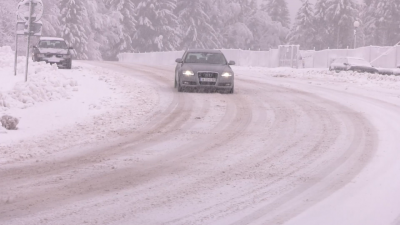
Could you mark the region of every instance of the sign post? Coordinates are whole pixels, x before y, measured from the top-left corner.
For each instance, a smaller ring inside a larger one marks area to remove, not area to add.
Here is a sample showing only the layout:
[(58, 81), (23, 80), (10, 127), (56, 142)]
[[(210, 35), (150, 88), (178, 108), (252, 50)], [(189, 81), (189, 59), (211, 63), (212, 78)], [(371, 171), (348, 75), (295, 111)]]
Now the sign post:
[(29, 55), (30, 39), (31, 33), (30, 35), (31, 30), (32, 14), (32, 0), (30, 0), (29, 3), (29, 12), (28, 27), (28, 31), (27, 52), (26, 59), (25, 76), (25, 82), (27, 82), (28, 78), (28, 69)]
[[(17, 34), (18, 26), (18, 22), (16, 24), (15, 44), (15, 54), (14, 69), (14, 73), (15, 77), (17, 73), (17, 63), (18, 47), (18, 32)], [(18, 21), (18, 17), (17, 15), (17, 22)]]
[[(16, 37), (15, 63), (14, 68), (14, 75), (18, 74), (17, 73), (17, 63), (18, 41), (18, 35), (27, 35), (27, 43), (25, 77), (25, 81), (29, 80), (28, 79), (28, 68), (29, 58), (30, 36), (41, 36), (42, 24), (40, 20), (43, 14), (43, 5), (42, 0), (22, 0), (18, 5), (17, 14)], [(18, 26), (22, 24), (22, 27)]]

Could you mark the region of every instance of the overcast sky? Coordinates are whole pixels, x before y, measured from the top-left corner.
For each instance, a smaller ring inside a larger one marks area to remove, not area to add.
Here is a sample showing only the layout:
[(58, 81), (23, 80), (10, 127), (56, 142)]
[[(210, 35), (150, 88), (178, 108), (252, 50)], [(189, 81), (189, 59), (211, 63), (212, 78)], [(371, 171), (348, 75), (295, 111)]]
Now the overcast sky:
[[(301, 2), (300, 0), (288, 0), (287, 2), (289, 10), (290, 10), (292, 21), (293, 23), (294, 18), (297, 13), (298, 9), (300, 8), (302, 3)], [(316, 1), (314, 0), (310, 0), (314, 3)]]

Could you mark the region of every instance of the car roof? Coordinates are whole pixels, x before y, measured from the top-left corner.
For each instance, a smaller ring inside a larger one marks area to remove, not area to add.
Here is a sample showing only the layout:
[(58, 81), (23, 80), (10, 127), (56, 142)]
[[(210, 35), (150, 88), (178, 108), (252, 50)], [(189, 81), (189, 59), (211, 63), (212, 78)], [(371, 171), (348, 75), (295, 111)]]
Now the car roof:
[(223, 53), (219, 50), (211, 49), (188, 49), (187, 52), (191, 52), (202, 53)]
[(355, 57), (339, 57), (335, 59), (353, 59), (360, 60), (364, 60), (366, 59)]
[(40, 37), (40, 40), (52, 40), (65, 41), (63, 38), (55, 37)]

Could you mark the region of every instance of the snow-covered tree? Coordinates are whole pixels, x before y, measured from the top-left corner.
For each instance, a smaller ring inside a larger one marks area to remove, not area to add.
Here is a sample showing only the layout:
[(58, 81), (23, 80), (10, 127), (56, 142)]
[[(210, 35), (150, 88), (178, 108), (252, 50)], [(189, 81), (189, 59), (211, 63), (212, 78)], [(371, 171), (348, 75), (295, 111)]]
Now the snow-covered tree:
[(286, 0), (264, 0), (265, 4), (262, 5), (262, 10), (267, 12), (273, 21), (277, 21), (281, 23), (282, 26), (289, 29), (290, 27), (290, 16)]
[(277, 48), (278, 45), (282, 44), (281, 40), (288, 35), (288, 29), (284, 27), (279, 23), (272, 21), (268, 14), (264, 11), (258, 10), (251, 17), (250, 16), (246, 22), (247, 27), (252, 31), (253, 37), (253, 41), (251, 44), (251, 48), (254, 49), (268, 50), (271, 48)]
[(224, 47), (226, 48), (241, 49), (246, 49), (251, 48), (252, 44), (254, 40), (253, 36), (253, 32), (250, 30), (246, 24), (239, 22), (238, 22), (227, 27), (224, 31), (224, 41), (225, 39)]
[(107, 58), (114, 59), (118, 53), (123, 52), (134, 52), (134, 47), (133, 38), (136, 32), (136, 9), (135, 5), (132, 1), (126, 0), (107, 0), (107, 6), (112, 10), (107, 17), (106, 25), (108, 23), (107, 29), (110, 31), (106, 34), (107, 36), (107, 42), (109, 46), (109, 50)]
[(381, 45), (394, 45), (400, 41), (400, 25), (399, 21), (400, 9), (400, 1), (396, 0), (382, 0), (378, 1), (374, 0), (366, 9), (366, 21), (367, 25), (368, 37), (370, 44)]
[(43, 24), (42, 31), (42, 36), (56, 36), (60, 33), (60, 29), (59, 14), (60, 14), (59, 5), (60, 0), (43, 0), (44, 10), (43, 16), (41, 20)]
[(136, 32), (134, 36), (134, 46), (136, 51), (144, 52), (145, 51), (163, 51), (174, 50), (178, 47), (180, 40), (178, 21), (178, 17), (174, 13), (176, 6), (176, 0), (165, 0), (161, 1), (157, 0), (138, 0), (136, 11)]
[(314, 10), (314, 15), (313, 26), (315, 30), (314, 45), (317, 50), (325, 49), (330, 46), (328, 42), (329, 38), (330, 28), (327, 19), (327, 14), (328, 4), (327, 0), (317, 0)]
[(354, 21), (359, 20), (358, 15), (358, 7), (357, 3), (353, 0), (329, 0), (327, 10), (327, 19), (330, 33), (329, 36), (333, 38), (330, 42), (331, 47), (344, 48), (352, 46), (354, 38)]
[(85, 6), (85, 2), (80, 0), (61, 0), (59, 8), (61, 12), (59, 19), (61, 23), (61, 36), (66, 40), (69, 45), (73, 46), (77, 54), (77, 59), (90, 59), (91, 57), (88, 46), (88, 41), (91, 34), (90, 25), (87, 10)]
[(289, 43), (294, 44), (299, 44), (302, 49), (311, 49), (314, 47), (316, 31), (314, 27), (314, 17), (313, 6), (309, 0), (303, 0), (302, 3), (303, 3), (301, 7), (298, 11), (295, 20), (294, 24), (288, 36)]
[(190, 1), (184, 0), (178, 0), (177, 4), (176, 13), (179, 18), (182, 35), (181, 49), (188, 48), (216, 48), (220, 46), (220, 40), (219, 36), (213, 26), (211, 22), (211, 18), (208, 14), (209, 9), (209, 5), (203, 0), (194, 0)]
[(11, 45), (9, 46), (14, 45), (15, 29), (16, 18), (15, 14), (11, 13), (11, 11), (4, 7), (0, 7), (0, 46)]

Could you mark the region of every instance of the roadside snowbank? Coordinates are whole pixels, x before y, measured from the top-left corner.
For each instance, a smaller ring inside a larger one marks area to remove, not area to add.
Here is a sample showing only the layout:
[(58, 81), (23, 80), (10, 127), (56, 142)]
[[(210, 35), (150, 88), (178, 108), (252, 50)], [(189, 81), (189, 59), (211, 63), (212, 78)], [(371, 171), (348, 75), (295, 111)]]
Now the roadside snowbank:
[(18, 130), (9, 131), (0, 128), (0, 163), (24, 160), (37, 156), (51, 153), (75, 146), (99, 142), (122, 136), (128, 132), (123, 133), (128, 129), (134, 129), (142, 123), (140, 116), (150, 111), (157, 102), (158, 97), (154, 89), (145, 87), (140, 81), (134, 80), (128, 76), (88, 65), (83, 62), (73, 61), (73, 70), (60, 70), (55, 66), (51, 66), (47, 64), (30, 62), (29, 69), (28, 82), (25, 82), (24, 72), (25, 58), (18, 58), (18, 71), (17, 76), (13, 76), (13, 53), (10, 47), (1, 47), (0, 52), (0, 115), (10, 115), (19, 119)]
[(13, 76), (13, 53), (10, 47), (1, 47), (0, 52), (0, 113), (4, 113), (11, 109), (18, 108), (22, 109), (30, 107), (38, 103), (70, 98), (72, 91), (76, 90), (77, 82), (74, 78), (67, 76), (60, 71), (58, 69), (56, 65), (52, 66), (42, 63), (31, 63), (30, 67), (30, 71), (28, 76), (29, 82), (25, 82), (23, 63), (25, 61), (25, 57), (18, 58), (18, 72), (17, 76)]
[(359, 85), (357, 86), (382, 87), (390, 89), (400, 90), (400, 76), (390, 75), (386, 75), (366, 73), (361, 73), (350, 71), (344, 71), (337, 73), (334, 71), (330, 71), (327, 69), (304, 69), (282, 68), (276, 68), (248, 67), (235, 67), (234, 70), (237, 75), (249, 73), (250, 72), (258, 77), (267, 76), (286, 78), (294, 78), (304, 80), (313, 80), (312, 82), (324, 81), (325, 82), (349, 83)]

